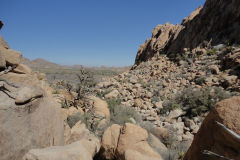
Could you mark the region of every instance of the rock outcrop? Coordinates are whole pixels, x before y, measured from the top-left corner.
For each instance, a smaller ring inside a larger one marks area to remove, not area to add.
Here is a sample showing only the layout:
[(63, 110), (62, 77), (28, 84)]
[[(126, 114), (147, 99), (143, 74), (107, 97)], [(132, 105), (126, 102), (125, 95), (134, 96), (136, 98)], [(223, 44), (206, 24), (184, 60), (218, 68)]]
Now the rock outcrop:
[(86, 129), (85, 125), (80, 122), (77, 122), (71, 130), (70, 136), (67, 139), (67, 145), (63, 146), (54, 146), (41, 149), (33, 149), (28, 152), (24, 157), (23, 160), (74, 160), (92, 160), (96, 153), (99, 151), (100, 147), (100, 142), (97, 137), (96, 137), (92, 134)]
[(110, 160), (116, 159), (121, 160), (144, 160), (152, 159), (156, 160), (160, 160), (162, 159), (160, 155), (151, 148), (147, 141), (148, 137), (148, 134), (146, 130), (140, 127), (133, 124), (127, 123), (122, 127), (118, 125), (113, 125), (105, 131), (102, 141), (102, 147), (100, 151), (101, 156), (105, 159)]
[[(220, 158), (210, 153), (214, 153), (220, 156), (223, 156), (229, 159), (240, 160), (240, 154), (239, 150), (240, 146), (240, 119), (239, 121), (240, 115), (239, 111), (240, 109), (240, 97), (235, 97), (219, 102), (211, 111), (203, 122), (200, 129), (194, 138), (193, 142), (191, 146), (185, 156), (184, 160), (209, 160), (207, 159), (216, 160)], [(204, 154), (204, 152), (207, 153), (209, 154)]]
[(20, 64), (22, 55), (21, 53), (10, 49), (7, 43), (0, 36), (0, 125), (0, 154), (1, 160), (21, 160), (25, 153), (34, 148), (39, 148), (57, 145), (64, 145), (63, 128), (63, 122), (60, 111), (60, 106), (51, 97), (51, 89), (45, 79), (38, 79), (38, 73), (34, 73), (31, 69), (24, 65)]
[(152, 32), (152, 38), (148, 39), (144, 44), (142, 44), (138, 50), (136, 58), (136, 63), (138, 63), (141, 61), (145, 61), (149, 59), (149, 57), (152, 57), (161, 50), (165, 48), (165, 47), (168, 43), (170, 39), (176, 31), (178, 27), (177, 25), (175, 26), (171, 24), (167, 23), (163, 25), (159, 25), (154, 28)]
[(210, 45), (214, 45), (227, 42), (232, 44), (240, 42), (240, 20), (240, 2), (237, 0), (228, 1), (220, 0), (207, 0), (203, 8), (200, 7), (195, 11), (188, 17), (183, 20), (180, 26), (173, 27), (173, 25), (166, 24), (167, 30), (162, 29), (165, 27), (156, 27), (153, 31), (153, 33), (160, 33), (158, 34), (152, 34), (151, 39), (146, 41), (140, 48), (136, 57), (135, 64), (139, 64), (140, 62), (145, 61), (149, 59), (158, 53), (165, 53), (170, 56), (174, 57), (183, 52), (186, 47), (192, 50), (198, 47), (202, 48), (206, 47)]

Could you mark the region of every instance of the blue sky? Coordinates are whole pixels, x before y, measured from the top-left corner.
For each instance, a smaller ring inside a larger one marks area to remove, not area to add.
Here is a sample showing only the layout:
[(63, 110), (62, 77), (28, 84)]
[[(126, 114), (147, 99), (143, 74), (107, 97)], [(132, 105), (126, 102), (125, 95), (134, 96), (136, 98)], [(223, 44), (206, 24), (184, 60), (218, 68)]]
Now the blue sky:
[(174, 24), (180, 24), (182, 19), (188, 15), (199, 6), (204, 4), (205, 0), (1, 0), (0, 11), (0, 18), (5, 24), (0, 33), (13, 49), (21, 51), (24, 56), (30, 59), (41, 58), (57, 63), (70, 65), (77, 64), (92, 66), (106, 65), (107, 66), (118, 66), (133, 65), (138, 48), (145, 40), (151, 36), (152, 29), (158, 24), (163, 24), (167, 22)]

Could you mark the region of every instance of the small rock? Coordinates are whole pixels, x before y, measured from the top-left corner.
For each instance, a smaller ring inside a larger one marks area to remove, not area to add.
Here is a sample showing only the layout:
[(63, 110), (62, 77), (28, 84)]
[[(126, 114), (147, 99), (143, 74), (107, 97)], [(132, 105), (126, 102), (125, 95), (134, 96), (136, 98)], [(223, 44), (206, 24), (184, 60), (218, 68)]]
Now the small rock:
[(168, 119), (176, 119), (185, 113), (180, 109), (176, 109), (172, 111), (171, 111), (169, 115), (168, 114)]
[(185, 141), (191, 140), (192, 141), (194, 137), (188, 130), (182, 137), (182, 140)]
[(119, 94), (118, 89), (117, 91), (116, 89), (112, 91), (104, 96), (106, 98), (110, 98), (108, 99), (113, 98), (117, 98)]
[(142, 105), (142, 100), (138, 98), (138, 99), (135, 100), (134, 106), (137, 107), (141, 107)]
[(158, 109), (162, 109), (163, 107), (163, 102), (161, 101), (154, 103), (154, 107)]

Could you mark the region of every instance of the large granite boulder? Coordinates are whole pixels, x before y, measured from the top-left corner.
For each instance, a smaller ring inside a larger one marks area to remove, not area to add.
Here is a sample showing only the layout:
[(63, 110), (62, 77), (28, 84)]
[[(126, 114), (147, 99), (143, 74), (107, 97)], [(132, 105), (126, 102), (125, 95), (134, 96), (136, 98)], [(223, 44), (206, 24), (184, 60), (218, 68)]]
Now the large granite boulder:
[(240, 97), (232, 97), (234, 98), (227, 99), (220, 102), (213, 108), (203, 122), (190, 147), (185, 156), (184, 160), (207, 160), (211, 159), (212, 160), (216, 160), (220, 158), (216, 155), (222, 156), (229, 159), (240, 160), (240, 150), (239, 152), (240, 144), (240, 104)]

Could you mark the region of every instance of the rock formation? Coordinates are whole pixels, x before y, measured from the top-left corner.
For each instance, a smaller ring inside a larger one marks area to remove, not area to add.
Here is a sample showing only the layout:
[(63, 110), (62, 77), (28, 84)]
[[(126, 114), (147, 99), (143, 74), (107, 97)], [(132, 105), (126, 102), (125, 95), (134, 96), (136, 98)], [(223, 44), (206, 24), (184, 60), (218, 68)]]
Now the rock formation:
[(60, 115), (60, 106), (51, 97), (51, 89), (48, 85), (45, 79), (38, 79), (38, 73), (34, 73), (31, 69), (24, 65), (20, 64), (22, 55), (21, 53), (10, 49), (8, 45), (1, 36), (0, 38), (0, 125), (0, 156), (2, 160), (21, 160), (25, 153), (30, 149), (35, 148), (39, 148), (57, 145), (64, 145), (63, 130), (63, 121)]
[[(239, 111), (240, 109), (240, 97), (235, 97), (219, 102), (211, 111), (203, 122), (202, 126), (194, 138), (193, 142), (191, 146), (185, 156), (184, 160), (209, 160), (207, 159), (216, 160), (220, 158), (211, 154), (214, 153), (220, 156), (230, 159), (239, 160), (240, 158), (240, 154), (239, 150), (240, 144), (240, 123), (239, 119), (240, 115)], [(207, 153), (209, 154), (204, 154), (204, 152)]]
[(180, 26), (175, 26), (168, 24), (163, 25), (165, 26), (157, 26), (153, 31), (151, 39), (146, 41), (140, 48), (136, 57), (135, 64), (139, 64), (140, 62), (145, 61), (149, 59), (158, 53), (164, 53), (172, 57), (176, 56), (177, 54), (181, 54), (184, 50), (184, 48), (189, 48), (191, 51), (195, 48), (199, 47), (203, 48), (209, 45), (214, 45), (222, 43), (239, 43), (240, 27), (240, 11), (240, 2), (237, 0), (228, 1), (220, 0), (207, 0), (203, 8), (200, 7), (188, 17), (183, 20)]
[(116, 159), (119, 160), (149, 160), (151, 159), (156, 160), (160, 160), (162, 159), (160, 155), (151, 148), (147, 141), (148, 135), (147, 131), (144, 129), (140, 127), (133, 124), (127, 123), (122, 127), (115, 124), (108, 128), (105, 132), (102, 139), (102, 147), (100, 151), (101, 156), (105, 159), (110, 160)]
[(86, 129), (85, 125), (80, 122), (77, 122), (71, 130), (71, 132), (69, 136), (66, 140), (67, 141), (67, 145), (63, 146), (53, 146), (41, 149), (32, 149), (24, 156), (23, 160), (75, 160), (92, 160), (96, 153), (99, 151), (100, 147), (100, 142), (97, 137), (90, 133), (88, 129)]

